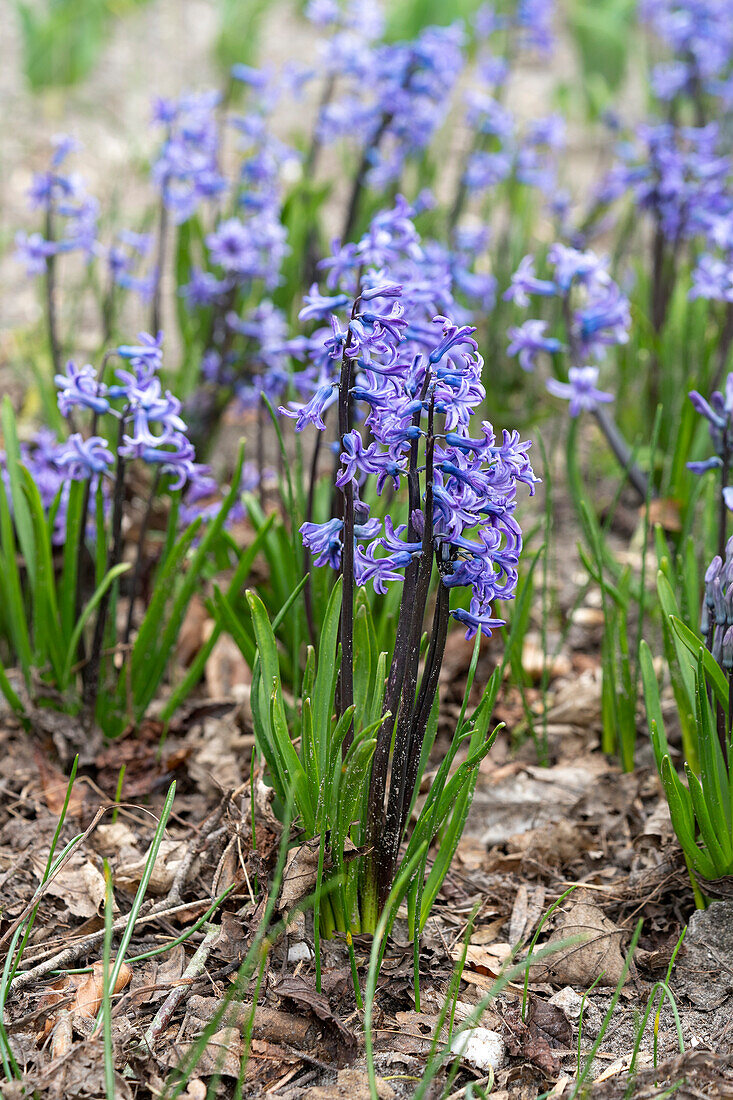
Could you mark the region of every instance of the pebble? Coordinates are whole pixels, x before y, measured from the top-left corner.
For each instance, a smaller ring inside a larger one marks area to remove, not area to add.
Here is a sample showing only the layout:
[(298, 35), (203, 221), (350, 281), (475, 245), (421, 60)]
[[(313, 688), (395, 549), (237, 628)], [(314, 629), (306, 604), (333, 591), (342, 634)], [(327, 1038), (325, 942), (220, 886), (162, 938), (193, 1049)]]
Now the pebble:
[(498, 1033), (482, 1027), (476, 1027), (464, 1031), (456, 1035), (451, 1043), (451, 1052), (455, 1055), (460, 1054), (463, 1061), (480, 1071), (498, 1070), (504, 1061), (506, 1050), (504, 1041)]

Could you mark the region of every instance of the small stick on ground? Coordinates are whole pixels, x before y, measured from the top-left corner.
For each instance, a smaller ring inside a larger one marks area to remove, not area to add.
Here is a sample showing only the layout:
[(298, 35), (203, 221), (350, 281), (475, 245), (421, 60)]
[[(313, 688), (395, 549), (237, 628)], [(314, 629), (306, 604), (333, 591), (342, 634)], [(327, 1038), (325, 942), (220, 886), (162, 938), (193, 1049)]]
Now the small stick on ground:
[(172, 990), (159, 1009), (144, 1036), (144, 1045), (151, 1053), (158, 1040), (168, 1027), (177, 1007), (189, 992), (192, 980), (200, 976), (203, 972), (210, 953), (221, 932), (220, 926), (204, 925), (207, 930), (204, 939), (194, 954), (181, 979), (181, 983)]
[[(232, 795), (226, 792), (218, 805), (204, 822), (189, 848), (176, 873), (170, 889), (166, 897), (155, 903), (144, 903), (138, 916), (138, 922), (159, 917), (165, 917), (198, 904), (210, 904), (210, 902), (183, 902), (182, 894), (194, 862), (217, 832), (217, 828)], [(11, 984), (11, 992), (18, 992), (55, 970), (61, 970), (73, 965), (81, 959), (89, 948), (103, 942), (105, 930), (101, 930), (86, 937), (43, 962), (17, 975)], [(127, 928), (128, 914), (113, 923), (113, 935)], [(104, 811), (100, 810), (87, 831), (88, 833)], [(35, 895), (31, 905), (38, 899)]]
[[(18, 974), (11, 984), (10, 989), (12, 993), (19, 992), (54, 971), (63, 970), (78, 963), (90, 948), (104, 941), (105, 931), (101, 929), (84, 937), (79, 941), (28, 970)], [(169, 908), (166, 899), (161, 903), (150, 905), (138, 914), (137, 924), (152, 920), (168, 918), (176, 914), (199, 906), (205, 910), (211, 905), (211, 899), (203, 899), (182, 903)], [(127, 928), (129, 913), (113, 923), (113, 935), (123, 931)]]

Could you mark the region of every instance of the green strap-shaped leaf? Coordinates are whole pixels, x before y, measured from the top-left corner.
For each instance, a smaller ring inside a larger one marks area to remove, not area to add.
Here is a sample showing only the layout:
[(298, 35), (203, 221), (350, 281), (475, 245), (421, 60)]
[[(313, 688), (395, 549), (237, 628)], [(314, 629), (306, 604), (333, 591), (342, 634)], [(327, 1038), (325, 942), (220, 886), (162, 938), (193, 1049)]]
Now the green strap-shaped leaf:
[(14, 412), (9, 396), (4, 396), (0, 416), (2, 425), (7, 474), (10, 486), (14, 524), (22, 554), (25, 560), (32, 589), (35, 585), (36, 553), (33, 521), (29, 504), (24, 494), (22, 486), (23, 482), (21, 473), (22, 461)]
[(27, 502), (33, 529), (33, 542), (35, 550), (33, 602), (34, 608), (34, 643), (37, 651), (50, 661), (56, 683), (60, 687), (62, 683), (64, 653), (60, 619), (57, 601), (53, 563), (51, 537), (38, 487), (29, 471), (24, 466), (18, 466), (19, 477)]
[(4, 483), (0, 478), (0, 592), (2, 595), (4, 612), (7, 618), (16, 655), (22, 669), (26, 684), (30, 685), (30, 670), (33, 663), (30, 639), (17, 559), (15, 535)]
[(663, 621), (670, 625), (672, 643), (674, 647), (685, 688), (689, 697), (692, 711), (694, 714), (694, 681), (693, 666), (689, 659), (690, 651), (696, 656), (700, 641), (698, 636), (693, 652), (689, 650), (682, 642), (680, 634), (672, 628), (671, 618), (680, 618), (679, 607), (673, 589), (666, 574), (660, 569), (657, 575), (657, 591), (663, 614)]
[(284, 708), (279, 673), (272, 681), (272, 689), (270, 697), (270, 729), (275, 737), (273, 747), (279, 759), (279, 765), (286, 793), (293, 791), (296, 805), (302, 817), (307, 839), (316, 835), (316, 824), (319, 796), (319, 789), (313, 784), (309, 783), (307, 774), (291, 740)]
[[(228, 515), (238, 499), (244, 456), (243, 448), (240, 447), (237, 463), (230, 487), (215, 517), (208, 523), (198, 545), (193, 553), (186, 572), (175, 596), (167, 619), (159, 619), (154, 639), (157, 643), (145, 663), (144, 667), (138, 666), (132, 680), (136, 720), (142, 717), (155, 694), (165, 671), (178, 635), (185, 612), (200, 581), (200, 576), (208, 554), (218, 538)], [(169, 523), (169, 541), (175, 533), (175, 528)], [(177, 545), (173, 545), (169, 558), (176, 556)], [(194, 525), (181, 538), (186, 538)], [(161, 632), (160, 622), (165, 624)]]
[[(175, 688), (161, 713), (161, 721), (166, 725), (177, 709), (191, 692), (202, 676), (207, 662), (222, 632), (223, 627), (217, 615), (213, 615), (216, 621), (215, 626), (208, 638), (195, 657), (183, 681)], [(236, 598), (245, 582), (262, 543), (275, 518), (274, 512), (267, 520), (265, 525), (256, 536), (253, 542), (241, 556), (226, 592), (227, 601), (231, 601)], [(248, 661), (248, 666), (252, 667), (252, 661)]]
[(675, 633), (696, 662), (699, 654), (702, 650), (704, 671), (717, 699), (727, 716), (729, 703), (728, 696), (728, 683), (724, 672), (720, 667), (710, 651), (704, 648), (700, 636), (693, 631), (675, 614), (670, 614), (670, 621)]
[(60, 687), (64, 689), (68, 684), (71, 677), (72, 665), (75, 658), (78, 645), (85, 625), (91, 615), (97, 607), (108, 588), (118, 577), (131, 568), (131, 563), (120, 563), (109, 571), (82, 611), (72, 633), (65, 657)]
[(318, 798), (318, 789), (309, 790), (308, 778), (290, 738), (282, 700), (279, 665), (276, 640), (264, 605), (259, 597), (250, 590), (246, 594), (251, 613), (257, 648), (261, 679), (258, 685), (258, 702), (260, 718), (269, 710), (270, 722), (261, 724), (260, 737), (271, 738), (269, 747), (277, 760), (277, 769), (286, 791), (291, 784), (309, 836), (313, 836)]
[(68, 643), (74, 629), (75, 621), (78, 575), (78, 552), (80, 533), (87, 517), (82, 516), (82, 512), (87, 485), (85, 481), (72, 480), (69, 485), (66, 513), (65, 538), (63, 549), (63, 562), (59, 592), (59, 601), (62, 629), (64, 641)]
[(339, 578), (332, 591), (322, 626), (319, 643), (317, 667), (313, 691), (313, 718), (319, 779), (325, 775), (328, 759), (328, 746), (330, 738), (331, 721), (334, 708), (335, 675), (337, 668), (337, 656), (341, 607), (342, 578)]
[(651, 651), (646, 641), (642, 639), (639, 653), (642, 682), (647, 718), (658, 770), (661, 771), (661, 763), (664, 756), (668, 754), (668, 747), (665, 728), (662, 714), (659, 688), (653, 662)]
[(683, 785), (672, 764), (670, 757), (666, 755), (662, 762), (661, 777), (674, 829), (679, 842), (691, 864), (704, 878), (713, 879), (718, 876), (710, 854), (698, 846), (695, 839), (695, 818), (690, 791)]
[(690, 769), (686, 768), (689, 789), (695, 815), (703, 841), (714, 864), (717, 876), (722, 876), (730, 873), (731, 862), (730, 839), (725, 837), (724, 829), (719, 831), (719, 823), (707, 801), (703, 787), (699, 779)]

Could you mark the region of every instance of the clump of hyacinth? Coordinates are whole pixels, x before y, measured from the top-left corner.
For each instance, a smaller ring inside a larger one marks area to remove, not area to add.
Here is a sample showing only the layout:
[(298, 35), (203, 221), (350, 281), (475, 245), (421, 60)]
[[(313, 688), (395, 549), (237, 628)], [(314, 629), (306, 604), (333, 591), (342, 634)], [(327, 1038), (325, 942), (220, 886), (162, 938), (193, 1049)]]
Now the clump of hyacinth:
[(607, 261), (590, 251), (581, 251), (556, 243), (550, 249), (547, 256), (552, 278), (539, 278), (535, 272), (535, 262), (532, 256), (525, 256), (514, 275), (504, 297), (522, 308), (529, 306), (532, 298), (559, 299), (566, 343), (547, 332), (548, 322), (533, 318), (509, 329), (508, 355), (517, 356), (521, 367), (528, 372), (535, 369), (538, 354), (544, 353), (553, 357), (569, 351), (570, 363), (567, 381), (549, 377), (546, 383), (548, 390), (555, 395), (569, 400), (571, 417), (583, 411), (596, 411), (599, 405), (611, 401), (613, 396), (598, 389), (599, 366), (609, 348), (627, 343), (629, 336), (630, 317), (628, 300), (607, 271)]
[(731, 206), (727, 193), (731, 162), (726, 152), (720, 127), (716, 121), (700, 126), (676, 126), (667, 122), (652, 125), (644, 123), (637, 128), (636, 142), (622, 142), (617, 149), (618, 162), (607, 175), (598, 194), (598, 201), (604, 204), (614, 201), (624, 194), (630, 193), (639, 209), (651, 215), (665, 240), (676, 245), (700, 233), (706, 233)]
[[(111, 383), (104, 382), (91, 364), (79, 367), (69, 360), (64, 373), (55, 376), (59, 409), (64, 417), (71, 418), (77, 409), (89, 410), (93, 415), (95, 426), (99, 417), (108, 415), (118, 422), (116, 453), (118, 462), (137, 458), (171, 476), (170, 489), (179, 489), (196, 475), (193, 449), (185, 435), (186, 425), (180, 416), (181, 404), (169, 391), (163, 392), (158, 373), (162, 363), (162, 333), (155, 337), (141, 332), (138, 345), (117, 347), (114, 354), (130, 366), (116, 367)], [(77, 479), (111, 472), (115, 459), (108, 441), (93, 432), (87, 439), (75, 431), (69, 439), (63, 456), (57, 456), (56, 462), (68, 467), (70, 477)]]
[(157, 99), (154, 104), (153, 121), (164, 128), (164, 140), (153, 165), (152, 173), (154, 182), (177, 223), (183, 222), (192, 216), (202, 202), (220, 196), (227, 187), (227, 182), (219, 170), (219, 129), (216, 113), (221, 95), (213, 90), (201, 93), (189, 93), (176, 100)]
[[(78, 414), (86, 412), (91, 418), (91, 433), (75, 430), (61, 441), (48, 429), (39, 430), (20, 449), (22, 463), (34, 479), (45, 511), (54, 515), (54, 542), (62, 545), (66, 537), (66, 510), (70, 481), (88, 481), (91, 519), (98, 487), (102, 492), (105, 513), (110, 510), (110, 489), (131, 460), (139, 460), (158, 473), (155, 486), (165, 485), (169, 491), (184, 490), (179, 519), (185, 526), (201, 515), (205, 521), (214, 517), (221, 506), (219, 487), (208, 466), (196, 462), (193, 448), (186, 436), (186, 425), (180, 416), (181, 404), (169, 391), (163, 391), (158, 374), (162, 361), (161, 338), (141, 332), (139, 345), (118, 347), (105, 358), (119, 357), (126, 365), (117, 368), (110, 382), (102, 381), (101, 372), (90, 364), (79, 367), (69, 360), (63, 373), (55, 377), (60, 412), (78, 430)], [(109, 417), (118, 424), (114, 437), (98, 435), (103, 417)], [(256, 484), (256, 473), (252, 464), (245, 464), (242, 487), (252, 489)], [(0, 451), (0, 474), (11, 502), (11, 487), (4, 454)], [(241, 506), (228, 515), (229, 522), (242, 515)], [(92, 524), (88, 534), (95, 536)]]
[[(339, 402), (340, 467), (336, 484), (351, 502), (347, 514), (324, 523), (306, 522), (300, 530), (316, 564), (348, 569), (357, 585), (372, 583), (378, 593), (395, 580), (413, 584), (418, 563), (435, 558), (444, 589), (465, 587), (470, 591), (470, 608), (450, 612), (466, 625), (468, 636), (491, 629), (501, 622), (492, 612), (493, 601), (514, 596), (522, 534), (515, 517), (517, 483), (533, 486), (535, 479), (527, 453), (529, 445), (506, 430), (498, 441), (491, 425), (476, 416), (486, 397), (482, 381), (483, 362), (469, 326), (458, 326), (443, 314), (424, 319), (431, 297), (425, 285), (384, 281), (421, 244), (405, 209), (385, 213), (359, 243), (339, 249), (326, 263), (332, 295), (321, 295), (314, 286), (300, 315), (301, 320), (328, 321), (328, 328), (318, 328), (310, 339), (311, 361), (319, 379), (310, 401), (280, 411), (295, 418), (297, 431), (310, 424), (323, 431), (327, 409)], [(397, 523), (395, 506), (384, 522), (370, 516), (362, 491), (367, 478), (373, 478), (376, 492), (406, 490), (403, 523)]]
[[(338, 514), (323, 524), (307, 519), (300, 532), (316, 564), (338, 568), (343, 578), (340, 632), (339, 711), (343, 716), (354, 702), (354, 586), (372, 584), (379, 595), (392, 583), (402, 584), (399, 616), (371, 770), (367, 818), (366, 910), (383, 907), (391, 885), (415, 785), (421, 751), (435, 699), (451, 614), (466, 627), (467, 637), (490, 632), (502, 622), (492, 604), (514, 597), (523, 536), (515, 514), (518, 483), (533, 489), (536, 479), (527, 453), (530, 445), (506, 430), (500, 439), (479, 412), (487, 396), (482, 381), (483, 362), (470, 326), (454, 324), (444, 313), (430, 313), (436, 296), (450, 296), (450, 286), (431, 287), (420, 271), (422, 247), (405, 203), (380, 214), (360, 242), (337, 247), (326, 263), (329, 294), (313, 286), (299, 318), (319, 325), (307, 340), (314, 387), (310, 400), (282, 409), (300, 431), (310, 424), (324, 434), (329, 410), (337, 405), (339, 467), (335, 481), (342, 502)], [(387, 489), (391, 495), (389, 514), (384, 520), (371, 515), (364, 488), (369, 481), (379, 496)], [(421, 646), (434, 569), (438, 579), (428, 645), (420, 675)], [(465, 591), (464, 605), (450, 610), (451, 592), (456, 589)], [(402, 270), (408, 281), (395, 281), (395, 272)]]
[[(460, 25), (426, 27), (413, 41), (386, 44), (374, 41), (382, 32), (382, 20), (376, 5), (366, 5), (357, 1), (341, 10), (338, 5), (310, 4), (307, 12), (313, 21), (332, 32), (321, 48), (321, 66), (332, 88), (321, 104), (317, 128), (318, 141), (325, 144), (344, 139), (357, 142), (367, 154), (362, 174), (373, 187), (384, 187), (400, 178), (407, 157), (425, 150), (447, 111), (450, 92), (464, 66), (464, 32)], [(339, 95), (334, 93), (337, 78)], [(367, 14), (368, 7), (377, 9)]]

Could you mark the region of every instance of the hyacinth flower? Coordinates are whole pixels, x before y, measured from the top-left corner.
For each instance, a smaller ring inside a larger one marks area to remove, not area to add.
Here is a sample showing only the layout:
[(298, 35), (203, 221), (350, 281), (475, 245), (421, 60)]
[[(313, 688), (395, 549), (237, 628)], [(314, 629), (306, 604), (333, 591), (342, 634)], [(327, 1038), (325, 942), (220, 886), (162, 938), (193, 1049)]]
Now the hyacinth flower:
[[(222, 504), (208, 468), (196, 462), (178, 399), (162, 387), (158, 375), (162, 365), (162, 337), (141, 333), (136, 344), (120, 345), (105, 355), (101, 368), (70, 363), (56, 377), (59, 410), (75, 430), (62, 442), (48, 432), (40, 433), (30, 446), (18, 444), (9, 403), (2, 413), (7, 455), (1, 456), (0, 510), (4, 522), (0, 558), (5, 572), (16, 573), (13, 525), (27, 563), (31, 597), (39, 608), (32, 622), (43, 625), (43, 638), (36, 638), (42, 675), (72, 710), (81, 707), (87, 717), (94, 716), (106, 732), (113, 735), (143, 714), (166, 668), (180, 619), (209, 546), (236, 505), (236, 486)], [(162, 491), (170, 494), (169, 530), (160, 564), (160, 588), (151, 593), (150, 605), (133, 640), (134, 608), (141, 591), (144, 545), (156, 500)], [(151, 487), (137, 539), (137, 552), (132, 564), (123, 561), (124, 524), (132, 464), (148, 466)], [(63, 561), (58, 593), (50, 596), (42, 586), (54, 583), (54, 570), (47, 566), (43, 575), (32, 569), (33, 553), (50, 556), (55, 545)], [(170, 572), (196, 542), (191, 578), (182, 583), (168, 620), (165, 606), (176, 585)], [(30, 659), (22, 618), (10, 611), (18, 660), (30, 687)], [(0, 588), (11, 609), (23, 582), (2, 577)], [(119, 646), (131, 656), (120, 677), (107, 655)], [(119, 618), (112, 611), (123, 594), (127, 603), (126, 622), (118, 628)], [(10, 699), (25, 722), (28, 717), (22, 704)], [(180, 501), (185, 527), (177, 534)], [(32, 518), (33, 544), (28, 541), (28, 517)], [(130, 575), (122, 587), (119, 577), (130, 569)]]
[(677, 106), (687, 99), (693, 102), (698, 123), (704, 122), (708, 105), (706, 97), (714, 101), (715, 113), (720, 114), (731, 106), (730, 64), (733, 53), (733, 30), (727, 5), (719, 0), (645, 0), (640, 6), (640, 14), (670, 52), (670, 59), (658, 62), (652, 71), (651, 82), (654, 93), (665, 105)]
[[(654, 332), (661, 335), (667, 323), (675, 289), (687, 258), (696, 261), (701, 251), (712, 251), (714, 236), (727, 221), (730, 208), (729, 183), (732, 163), (722, 129), (717, 121), (704, 123), (698, 126), (684, 126), (671, 121), (637, 126), (636, 140), (619, 143), (617, 164), (611, 169), (598, 195), (600, 206), (614, 201), (623, 195), (629, 195), (640, 214), (651, 220), (652, 231), (649, 235), (649, 315)], [(719, 346), (715, 386), (720, 383), (733, 334), (733, 306), (726, 310), (723, 336)], [(646, 374), (648, 398), (651, 407), (657, 406), (662, 382), (660, 358), (654, 353)]]
[[(530, 445), (506, 430), (498, 439), (490, 423), (477, 419), (486, 395), (481, 379), (483, 363), (470, 326), (458, 325), (442, 314), (423, 321), (425, 306), (411, 284), (380, 281), (386, 270), (399, 269), (401, 256), (420, 246), (405, 210), (382, 216), (383, 233), (376, 239), (369, 234), (353, 249), (359, 256), (348, 265), (338, 253), (324, 265), (340, 294), (309, 294), (301, 317), (330, 325), (315, 332), (323, 352), (313, 354), (322, 378), (309, 401), (280, 409), (295, 420), (296, 431), (311, 425), (323, 434), (329, 409), (337, 406), (340, 459), (337, 514), (325, 523), (305, 522), (300, 532), (315, 564), (337, 569), (342, 579), (338, 713), (348, 719), (355, 705), (354, 598), (356, 589), (371, 585), (378, 597), (392, 584), (402, 585), (400, 608), (371, 765), (365, 840), (371, 852), (366, 864), (358, 926), (372, 930), (394, 880), (428, 723), (435, 703), (439, 674), (451, 616), (463, 625), (469, 638), (489, 633), (503, 622), (492, 605), (514, 596), (522, 537), (515, 514), (518, 485), (523, 482), (532, 493), (536, 479), (527, 453)], [(385, 521), (371, 515), (366, 498), (369, 481), (379, 495), (388, 485), (395, 494)], [(437, 586), (427, 651), (421, 673), (420, 646), (434, 576)], [(357, 731), (351, 723), (341, 746), (347, 757)], [(451, 609), (451, 595), (463, 591), (469, 597)]]
[(424, 152), (447, 113), (451, 92), (465, 64), (463, 28), (457, 23), (448, 27), (428, 26), (410, 42), (378, 43), (383, 21), (378, 5), (353, 0), (340, 12), (326, 16), (316, 7), (310, 10), (312, 20), (332, 32), (323, 45), (322, 57), (325, 85), (318, 112), (317, 125), (306, 164), (312, 172), (320, 147), (345, 139), (358, 145), (358, 161), (346, 206), (340, 240), (349, 241), (358, 225), (363, 193), (368, 186), (381, 191), (399, 182), (408, 159)]
[(284, 282), (284, 265), (291, 252), (282, 216), (285, 183), (294, 169), (297, 175), (299, 155), (273, 135), (269, 117), (279, 92), (270, 74), (264, 71), (239, 68), (231, 75), (247, 86), (246, 112), (226, 118), (237, 139), (238, 169), (229, 186), (230, 200), (225, 214), (220, 205), (211, 229), (204, 237), (202, 253), (179, 292), (187, 308), (206, 334), (202, 357), (202, 381), (186, 402), (191, 440), (200, 452), (211, 442), (219, 418), (233, 397), (246, 407), (258, 410), (258, 465), (263, 469), (265, 419), (263, 395), (270, 401), (280, 401), (288, 385), (290, 349), (284, 311), (270, 297)]
[(512, 276), (504, 298), (525, 309), (534, 297), (559, 300), (564, 330), (565, 342), (546, 334), (547, 322), (532, 319), (509, 329), (508, 355), (517, 356), (523, 370), (534, 370), (539, 354), (554, 357), (567, 353), (570, 362), (566, 379), (551, 376), (545, 382), (550, 394), (569, 401), (569, 413), (573, 419), (585, 411), (593, 414), (611, 449), (641, 498), (646, 499), (648, 488), (648, 476), (634, 463), (630, 447), (604, 406), (613, 400), (612, 395), (598, 388), (600, 369), (609, 349), (627, 343), (630, 323), (629, 303), (609, 274), (606, 261), (591, 251), (581, 251), (556, 242), (549, 250), (547, 259), (553, 278), (537, 277), (533, 256), (525, 256)]
[(51, 139), (52, 151), (47, 170), (35, 173), (28, 194), (30, 210), (40, 211), (43, 216), (43, 230), (30, 233), (18, 232), (15, 241), (15, 259), (24, 266), (28, 277), (44, 276), (46, 323), (53, 368), (56, 372), (61, 369), (62, 347), (58, 318), (56, 261), (60, 255), (80, 251), (88, 261), (95, 255), (96, 247), (98, 205), (97, 200), (87, 194), (82, 179), (75, 173), (67, 173), (64, 169), (66, 159), (81, 147), (70, 135), (59, 134)]

